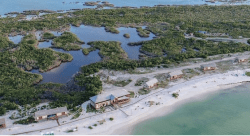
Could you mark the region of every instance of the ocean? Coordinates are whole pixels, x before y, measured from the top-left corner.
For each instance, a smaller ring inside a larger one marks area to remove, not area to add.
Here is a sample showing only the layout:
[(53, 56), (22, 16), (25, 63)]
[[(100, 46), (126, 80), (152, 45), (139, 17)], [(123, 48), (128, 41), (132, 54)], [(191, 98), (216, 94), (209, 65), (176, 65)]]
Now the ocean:
[[(98, 1), (96, 0), (0, 0), (0, 15), (5, 16), (4, 14), (11, 12), (22, 12), (25, 10), (55, 10), (53, 11), (60, 10), (81, 9), (86, 8), (95, 8), (95, 6), (83, 6), (84, 2), (93, 1)], [(146, 6), (152, 6), (161, 4), (166, 5), (199, 5), (203, 4), (214, 5), (218, 5), (225, 4), (225, 2), (220, 2), (217, 0), (215, 0), (215, 3), (206, 2), (205, 0), (105, 0), (116, 6), (122, 7), (123, 6), (131, 6), (135, 7)], [(249, 4), (249, 0), (237, 0), (241, 2), (233, 3), (236, 4)], [(231, 1), (229, 0), (219, 0), (222, 1)]]
[(236, 135), (250, 135), (250, 128), (249, 130), (250, 123), (250, 87), (250, 83), (246, 83), (239, 86), (232, 88), (218, 91), (208, 95), (205, 99), (197, 101), (193, 101), (188, 103), (177, 106), (177, 109), (170, 113), (164, 116), (154, 118), (147, 120), (135, 125), (132, 130), (131, 134), (136, 135)]

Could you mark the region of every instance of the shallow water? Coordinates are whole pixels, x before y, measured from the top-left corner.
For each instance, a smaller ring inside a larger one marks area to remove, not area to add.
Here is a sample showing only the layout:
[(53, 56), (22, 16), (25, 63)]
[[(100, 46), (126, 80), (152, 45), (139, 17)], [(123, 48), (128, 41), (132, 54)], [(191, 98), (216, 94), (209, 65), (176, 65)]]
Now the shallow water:
[[(152, 40), (155, 35), (151, 33), (149, 38), (141, 38), (137, 33), (135, 28), (128, 28), (122, 27), (117, 29), (121, 32), (118, 34), (113, 34), (105, 31), (104, 27), (96, 27), (81, 25), (80, 27), (76, 27), (72, 26), (71, 27), (70, 31), (78, 36), (81, 40), (85, 42), (86, 43), (81, 46), (84, 48), (88, 48), (91, 46), (87, 45), (87, 42), (92, 41), (119, 41), (122, 43), (121, 46), (127, 53), (129, 58), (132, 59), (139, 59), (139, 50), (140, 46), (128, 46), (127, 44), (130, 42), (135, 42), (147, 40)], [(72, 76), (78, 72), (80, 70), (81, 66), (101, 61), (101, 57), (98, 55), (99, 50), (94, 51), (89, 53), (88, 55), (83, 55), (82, 50), (76, 51), (65, 51), (61, 49), (56, 49), (52, 48), (53, 50), (61, 52), (70, 53), (73, 57), (73, 61), (69, 62), (62, 63), (59, 67), (55, 68), (50, 71), (43, 73), (41, 73), (37, 70), (33, 70), (30, 72), (34, 73), (38, 73), (42, 75), (43, 76), (43, 80), (41, 83), (53, 82), (58, 83), (66, 83), (70, 80)], [(50, 42), (40, 42), (38, 46), (40, 48), (47, 48), (51, 47), (51, 44), (52, 40), (48, 41)], [(124, 32), (125, 33), (129, 33), (131, 37), (127, 39), (127, 38), (123, 37)], [(61, 35), (61, 33), (53, 32), (51, 32), (57, 36)]]
[[(60, 10), (81, 9), (86, 8), (94, 8), (97, 6), (83, 6), (84, 2), (90, 1), (92, 0), (1, 0), (0, 3), (0, 15), (4, 16), (5, 13), (14, 12), (21, 12), (25, 10), (45, 10), (43, 9), (51, 10), (55, 10), (53, 11)], [(188, 5), (186, 4), (192, 5), (199, 4), (197, 5), (204, 4), (213, 5), (217, 5), (224, 4), (221, 2), (217, 2), (213, 3), (205, 2), (205, 0), (105, 0), (115, 5), (120, 7), (125, 6), (131, 6), (135, 7), (146, 6), (152, 6), (160, 4), (177, 5)], [(249, 0), (246, 0), (248, 1), (243, 3), (244, 4), (249, 4)], [(238, 4), (242, 4), (240, 3), (235, 3)], [(75, 3), (78, 2), (80, 3)]]
[(231, 135), (235, 134), (240, 135), (250, 135), (250, 128), (249, 130), (250, 123), (250, 90), (249, 92), (250, 84), (248, 83), (236, 87), (219, 91), (214, 93), (204, 100), (200, 101), (194, 101), (180, 106), (173, 112), (167, 115), (161, 117), (153, 118), (135, 125), (131, 134), (136, 135), (215, 135)]
[(16, 45), (17, 44), (22, 41), (20, 40), (24, 37), (21, 35), (15, 35), (17, 36), (9, 37), (9, 40), (13, 41)]
[[(155, 35), (151, 33), (150, 33), (149, 37), (145, 38), (140, 37), (136, 31), (136, 28), (129, 28), (121, 27), (117, 29), (121, 32), (119, 34), (115, 34), (108, 32), (106, 32), (104, 27), (96, 27), (81, 25), (80, 27), (76, 27), (72, 26), (71, 27), (70, 31), (76, 34), (80, 39), (86, 43), (83, 47), (86, 47), (86, 44), (91, 41), (118, 41), (122, 43), (121, 46), (127, 53), (129, 58), (132, 59), (139, 59), (139, 50), (140, 46), (128, 46), (127, 44), (130, 42), (135, 42), (148, 40), (152, 40)], [(126, 33), (130, 34), (130, 38), (125, 38), (123, 35)]]
[(47, 72), (41, 73), (37, 70), (33, 70), (30, 72), (34, 73), (38, 73), (42, 75), (43, 76), (43, 80), (41, 83), (53, 82), (56, 83), (67, 83), (71, 78), (71, 77), (79, 71), (80, 71), (81, 66), (90, 64), (96, 62), (101, 61), (101, 57), (98, 54), (99, 50), (94, 51), (89, 53), (89, 55), (85, 56), (80, 49), (80, 51), (64, 51), (61, 49), (54, 49), (55, 51), (66, 52), (64, 53), (69, 53), (73, 56), (73, 60), (71, 62), (67, 62), (63, 63), (58, 67), (51, 70)]

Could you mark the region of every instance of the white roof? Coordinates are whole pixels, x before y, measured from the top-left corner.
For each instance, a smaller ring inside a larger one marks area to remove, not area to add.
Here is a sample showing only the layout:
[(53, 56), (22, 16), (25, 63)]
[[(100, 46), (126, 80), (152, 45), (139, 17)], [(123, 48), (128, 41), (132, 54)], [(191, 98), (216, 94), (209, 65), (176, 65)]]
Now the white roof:
[(129, 99), (129, 97), (123, 96), (117, 99), (120, 100)]
[(240, 60), (249, 59), (247, 57), (241, 56), (239, 57), (235, 58), (237, 59)]
[(45, 116), (48, 115), (60, 113), (68, 111), (67, 110), (67, 108), (65, 107), (61, 107), (59, 108), (52, 109), (46, 110), (42, 110), (35, 112), (35, 117)]
[(145, 83), (147, 86), (151, 86), (155, 84), (156, 83), (158, 83), (158, 80), (155, 78), (152, 79)]
[(211, 63), (202, 65), (200, 66), (204, 67), (216, 67), (216, 64), (214, 63)]
[(115, 98), (124, 96), (130, 94), (129, 92), (124, 89), (120, 89), (122, 90), (117, 90), (113, 91), (105, 92), (101, 94), (91, 97), (90, 100), (94, 102), (95, 103), (97, 103), (109, 100), (113, 100)]
[(178, 70), (176, 71), (170, 72), (169, 75), (171, 76), (182, 75), (184, 73), (180, 70)]
[(0, 119), (0, 124), (5, 124), (5, 118), (1, 118), (3, 119)]

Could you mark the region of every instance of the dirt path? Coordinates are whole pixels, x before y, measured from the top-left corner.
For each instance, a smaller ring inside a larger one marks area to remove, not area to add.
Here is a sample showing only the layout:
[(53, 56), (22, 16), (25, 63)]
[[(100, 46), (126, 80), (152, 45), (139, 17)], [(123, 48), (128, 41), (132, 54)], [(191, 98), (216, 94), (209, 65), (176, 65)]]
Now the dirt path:
[[(169, 68), (162, 70), (158, 70), (154, 72), (150, 73), (142, 74), (127, 74), (116, 76), (117, 77), (130, 77), (132, 80), (133, 81), (126, 86), (122, 88), (125, 88), (123, 89), (130, 90), (140, 90), (138, 89), (142, 87), (140, 86), (134, 86), (135, 82), (140, 78), (149, 76), (153, 76), (153, 75), (166, 73), (176, 71), (176, 70), (191, 69), (198, 67), (201, 67), (199, 66), (205, 64), (210, 63), (214, 63), (224, 61), (233, 60), (237, 57), (234, 56), (232, 57), (224, 58), (220, 60), (215, 60), (207, 62), (197, 63), (191, 64), (187, 66), (180, 67), (174, 68)], [(249, 58), (250, 56), (250, 55), (243, 55), (244, 57)]]

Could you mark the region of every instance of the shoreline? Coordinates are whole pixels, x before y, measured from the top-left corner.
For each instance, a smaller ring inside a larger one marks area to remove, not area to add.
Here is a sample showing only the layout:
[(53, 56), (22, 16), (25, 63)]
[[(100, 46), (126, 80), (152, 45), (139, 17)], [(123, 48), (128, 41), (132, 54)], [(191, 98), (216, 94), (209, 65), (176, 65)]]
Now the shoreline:
[[(180, 106), (184, 104), (196, 101), (201, 101), (206, 99), (214, 93), (218, 91), (224, 90), (230, 88), (238, 86), (250, 81), (250, 77), (249, 80), (244, 80), (240, 82), (231, 82), (227, 84), (221, 84), (210, 87), (205, 89), (201, 89), (202, 91), (186, 96), (181, 97), (181, 93), (178, 94), (180, 94), (179, 99), (174, 99), (163, 105), (158, 107), (155, 106), (154, 108), (149, 111), (145, 112), (141, 114), (137, 114), (137, 115), (127, 119), (127, 121), (120, 122), (113, 125), (108, 128), (105, 128), (110, 131), (101, 131), (94, 133), (88, 133), (90, 134), (101, 135), (99, 134), (110, 135), (132, 135), (132, 131), (134, 126), (141, 123), (142, 122), (151, 119), (163, 116), (165, 116), (172, 112)], [(211, 75), (214, 76), (219, 76), (223, 74), (218, 74), (216, 75)], [(190, 81), (188, 81), (181, 83), (184, 84)], [(170, 88), (169, 89), (176, 87), (174, 86)], [(206, 78), (210, 77), (211, 76), (207, 76)], [(200, 96), (197, 98), (195, 97)], [(168, 108), (167, 110), (165, 109)], [(153, 114), (156, 113), (158, 114)]]
[[(131, 99), (131, 102), (121, 108), (122, 112), (119, 109), (101, 114), (87, 113), (76, 120), (70, 120), (71, 116), (59, 119), (61, 126), (57, 126), (55, 121), (51, 121), (43, 122), (36, 124), (31, 124), (26, 126), (20, 125), (15, 125), (15, 127), (11, 127), (11, 131), (6, 130), (8, 129), (3, 130), (0, 134), (36, 134), (45, 133), (50, 131), (54, 131), (56, 135), (60, 135), (67, 134), (66, 131), (77, 128), (77, 131), (68, 134), (75, 135), (83, 134), (106, 135), (131, 134), (134, 126), (146, 120), (151, 119), (158, 117), (167, 115), (184, 104), (189, 103), (193, 101), (202, 101), (216, 92), (237, 86), (250, 81), (250, 77), (242, 75), (247, 71), (250, 71), (250, 68), (245, 70), (240, 70), (230, 71), (226, 73), (220, 74), (209, 75), (196, 77), (188, 81), (181, 82), (174, 82), (172, 86), (168, 88), (164, 89), (160, 88), (151, 92), (147, 95), (143, 95), (138, 98)], [(175, 92), (179, 92), (179, 98), (177, 99), (173, 98), (171, 94)], [(159, 104), (150, 106), (148, 105), (147, 101), (154, 101), (155, 103), (159, 102)], [(107, 120), (104, 124), (100, 125), (97, 122), (103, 119)], [(94, 124), (98, 124), (97, 126), (93, 127), (93, 129), (89, 129), (88, 126), (93, 126)], [(109, 120), (110, 116), (114, 118), (113, 122)], [(43, 127), (50, 123), (49, 128)], [(65, 123), (62, 122), (67, 120), (67, 122)], [(239, 76), (235, 76), (236, 73)]]
[[(149, 117), (148, 115), (141, 117), (135, 122), (132, 121), (131, 124), (122, 126), (123, 127), (118, 128), (110, 133), (107, 133), (107, 135), (134, 135), (132, 134), (133, 130), (133, 127), (145, 121), (168, 115), (175, 111), (177, 109), (181, 107), (186, 104), (193, 102), (197, 102), (208, 99), (210, 95), (211, 96), (215, 93), (219, 91), (221, 91), (230, 88), (242, 85), (243, 83), (236, 83), (238, 84), (231, 85), (227, 85), (224, 87), (219, 89), (215, 89), (208, 92), (202, 93), (176, 102), (170, 105), (166, 105), (155, 110), (149, 113)], [(166, 111), (162, 111), (166, 108), (168, 108), (168, 110)], [(157, 115), (153, 115), (154, 112), (158, 113)], [(201, 98), (196, 98), (196, 97), (200, 97)], [(129, 121), (128, 123), (130, 123)], [(195, 99), (192, 99), (193, 98)], [(163, 113), (160, 113), (161, 112)]]
[[(129, 106), (124, 105), (124, 108), (119, 108), (130, 116), (125, 116), (121, 111), (117, 110), (99, 115), (95, 117), (91, 117), (82, 121), (78, 123), (73, 123), (69, 126), (58, 127), (56, 131), (61, 131), (57, 134), (64, 134), (61, 130), (67, 130), (72, 127), (76, 125), (80, 129), (72, 134), (91, 134), (100, 135), (128, 134), (128, 132), (132, 130), (134, 125), (146, 120), (161, 116), (164, 116), (170, 113), (180, 106), (191, 101), (203, 100), (207, 98), (212, 93), (222, 90), (240, 85), (246, 82), (250, 81), (250, 77), (246, 76), (243, 76), (244, 72), (250, 70), (249, 68), (248, 70), (232, 71), (222, 74), (209, 75), (195, 78), (191, 80), (180, 83), (177, 83), (169, 88), (165, 89), (157, 89), (159, 92), (153, 91), (148, 95), (142, 96), (141, 101), (138, 97), (137, 103)], [(94, 129), (88, 129), (87, 126), (92, 126), (96, 122), (102, 119), (106, 119), (106, 123), (93, 128)], [(144, 104), (148, 101), (160, 101), (160, 105), (153, 105), (150, 107)], [(178, 99), (173, 98), (171, 94), (179, 91), (177, 90), (181, 90), (180, 95)], [(109, 121), (108, 118), (110, 117), (114, 117), (114, 121)], [(242, 73), (238, 77), (234, 76), (235, 72), (236, 74)], [(85, 129), (82, 129), (83, 125)], [(170, 94), (167, 93), (170, 92)]]

